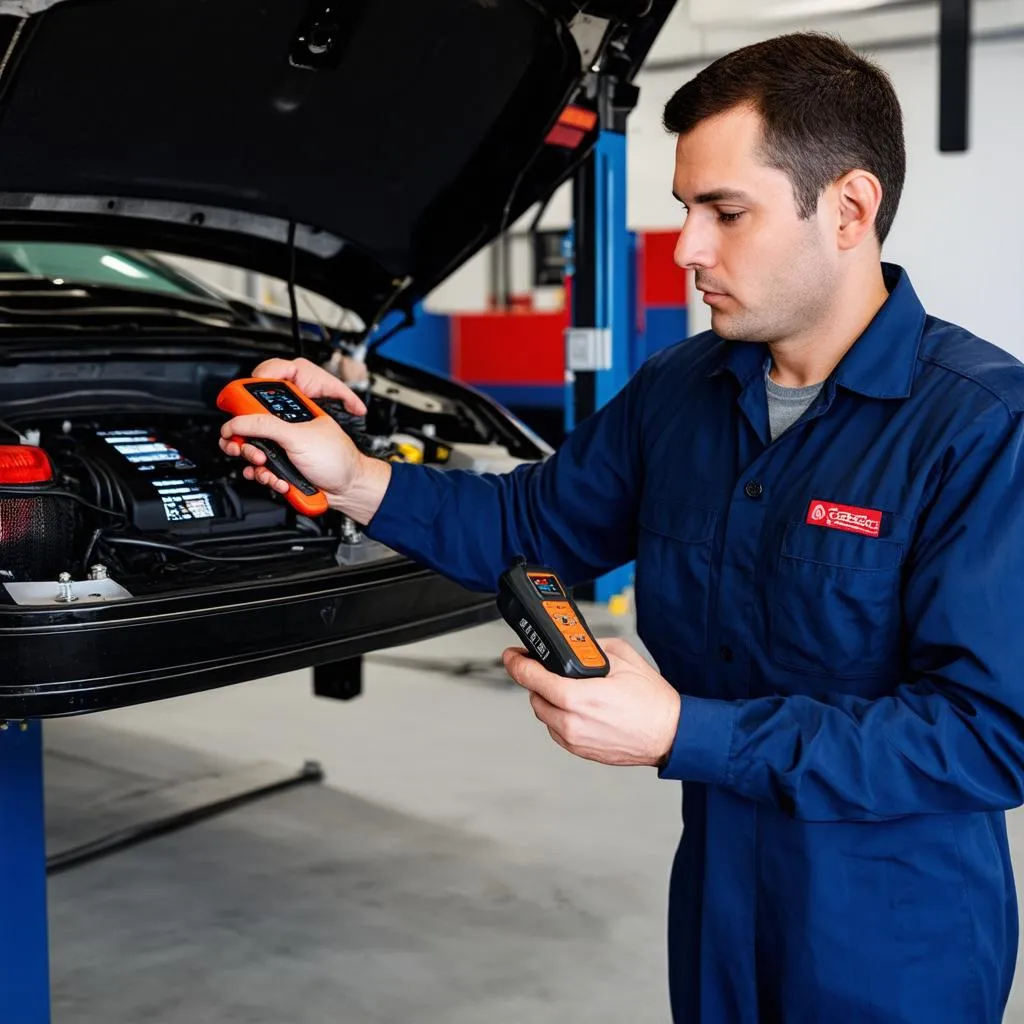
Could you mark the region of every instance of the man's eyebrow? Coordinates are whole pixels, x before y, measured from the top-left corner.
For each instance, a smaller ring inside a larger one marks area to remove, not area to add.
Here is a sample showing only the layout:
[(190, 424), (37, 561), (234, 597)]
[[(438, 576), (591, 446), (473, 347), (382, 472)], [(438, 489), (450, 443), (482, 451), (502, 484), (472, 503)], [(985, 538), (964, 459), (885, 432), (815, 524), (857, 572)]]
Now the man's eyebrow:
[[(745, 191), (734, 189), (722, 188), (698, 194), (694, 199), (693, 205), (709, 204), (719, 202), (751, 202), (751, 197)], [(674, 189), (672, 194), (676, 200), (684, 205), (687, 205), (685, 201)]]

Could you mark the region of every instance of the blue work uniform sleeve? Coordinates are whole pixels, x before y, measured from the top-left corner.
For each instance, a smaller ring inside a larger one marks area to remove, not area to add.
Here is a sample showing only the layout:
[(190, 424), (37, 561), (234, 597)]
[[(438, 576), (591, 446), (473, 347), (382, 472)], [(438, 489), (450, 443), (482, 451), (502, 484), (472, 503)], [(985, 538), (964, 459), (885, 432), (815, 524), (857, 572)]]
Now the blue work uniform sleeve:
[(494, 592), (500, 575), (520, 556), (558, 571), (569, 587), (594, 578), (635, 558), (637, 507), (642, 474), (641, 415), (645, 376), (642, 368), (611, 401), (577, 427), (555, 453), (542, 462), (521, 466), (506, 474), (485, 474), (398, 463), (393, 464), (391, 481), (382, 503), (366, 528), (367, 535), (475, 591)]
[(907, 672), (905, 680), (890, 693), (874, 700), (840, 693), (825, 698), (791, 695), (728, 702), (684, 697), (674, 746), (658, 774), (666, 778), (700, 781), (727, 787), (749, 798), (773, 804), (796, 818), (815, 821), (873, 820), (925, 813), (1005, 810), (1024, 802), (1024, 632), (1019, 621), (1024, 604), (1024, 422), (1001, 407), (977, 421), (940, 463), (938, 482), (909, 553), (903, 601)]

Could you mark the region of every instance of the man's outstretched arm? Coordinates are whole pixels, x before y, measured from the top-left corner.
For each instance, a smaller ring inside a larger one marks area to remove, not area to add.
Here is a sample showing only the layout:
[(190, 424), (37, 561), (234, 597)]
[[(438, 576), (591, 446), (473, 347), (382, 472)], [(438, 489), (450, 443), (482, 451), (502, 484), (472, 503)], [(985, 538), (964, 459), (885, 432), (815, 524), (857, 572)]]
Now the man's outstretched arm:
[[(645, 376), (642, 369), (620, 394), (572, 433), (558, 452), (543, 462), (521, 467), (509, 474), (478, 474), (376, 460), (362, 455), (337, 425), (326, 419), (292, 425), (269, 415), (238, 416), (223, 425), (221, 446), (232, 456), (240, 453), (230, 436), (267, 438), (282, 446), (300, 473), (327, 494), (330, 505), (364, 526), (367, 535), (474, 590), (493, 591), (499, 575), (519, 555), (557, 569), (570, 585), (596, 576), (635, 557), (637, 507), (644, 473), (641, 414)], [(360, 400), (334, 376), (306, 361), (271, 360), (257, 367), (253, 375), (290, 380), (311, 398), (338, 397), (354, 407)], [(282, 492), (288, 487), (265, 468), (262, 454), (247, 445), (240, 451), (253, 465), (245, 474)]]

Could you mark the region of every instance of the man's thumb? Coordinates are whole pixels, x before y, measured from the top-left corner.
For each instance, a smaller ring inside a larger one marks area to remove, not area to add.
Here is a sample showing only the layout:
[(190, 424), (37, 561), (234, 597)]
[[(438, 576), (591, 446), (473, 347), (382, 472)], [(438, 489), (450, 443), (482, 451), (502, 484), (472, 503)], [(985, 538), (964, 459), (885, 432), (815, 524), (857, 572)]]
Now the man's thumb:
[(599, 644), (609, 657), (615, 657), (637, 668), (647, 668), (651, 667), (641, 654), (626, 641), (618, 637), (599, 640)]
[(246, 414), (235, 417), (224, 424), (221, 431), (222, 435), (227, 438), (240, 437), (244, 441), (253, 438), (271, 440), (282, 444), (288, 430), (286, 426), (279, 418), (269, 414)]

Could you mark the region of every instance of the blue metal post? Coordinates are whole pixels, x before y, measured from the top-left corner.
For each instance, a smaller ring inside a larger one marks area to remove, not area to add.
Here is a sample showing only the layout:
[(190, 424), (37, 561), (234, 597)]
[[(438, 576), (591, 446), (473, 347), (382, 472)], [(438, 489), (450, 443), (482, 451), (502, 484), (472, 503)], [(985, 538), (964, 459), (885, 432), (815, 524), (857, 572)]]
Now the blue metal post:
[(49, 972), (42, 734), (41, 722), (30, 721), (21, 726), (13, 722), (0, 733), (0, 901), (0, 1020), (21, 1024), (50, 1024)]
[[(574, 193), (574, 260), (573, 323), (567, 347), (568, 397), (565, 422), (567, 431), (610, 401), (626, 384), (631, 374), (632, 321), (634, 276), (630, 266), (633, 248), (627, 227), (626, 154), (625, 119), (612, 130), (603, 128), (588, 163), (576, 174)], [(622, 566), (594, 582), (593, 586), (578, 588), (577, 597), (605, 603), (624, 593), (633, 580), (633, 565)]]
[[(632, 278), (629, 265), (631, 248), (627, 226), (626, 137), (624, 133), (602, 130), (595, 151), (595, 233), (597, 270), (596, 277), (596, 320), (598, 328), (608, 330), (610, 337), (610, 359), (606, 368), (597, 370), (595, 376), (595, 409), (604, 406), (623, 388), (630, 378), (632, 333), (630, 289)], [(627, 565), (613, 571), (595, 582), (594, 600), (605, 603), (624, 592), (633, 582), (633, 566)]]
[(627, 231), (627, 239), (628, 303), (627, 316), (629, 347), (629, 375), (633, 375), (638, 371), (644, 360), (645, 341), (643, 321), (639, 313), (641, 284), (638, 272), (638, 245), (637, 234), (633, 231)]
[(602, 131), (595, 149), (595, 172), (596, 313), (596, 327), (610, 331), (610, 365), (596, 372), (595, 404), (597, 408), (604, 406), (625, 386), (630, 376), (631, 301), (630, 288), (632, 278), (629, 265), (631, 247), (627, 223), (626, 158), (626, 136), (617, 132)]

